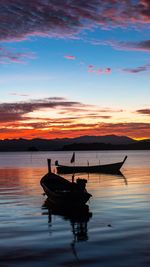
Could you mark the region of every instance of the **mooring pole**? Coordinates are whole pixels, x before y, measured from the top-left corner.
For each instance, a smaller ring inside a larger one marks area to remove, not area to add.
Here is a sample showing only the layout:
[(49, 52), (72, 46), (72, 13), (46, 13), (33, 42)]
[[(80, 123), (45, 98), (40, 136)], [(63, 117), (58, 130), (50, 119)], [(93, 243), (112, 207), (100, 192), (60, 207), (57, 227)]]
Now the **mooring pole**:
[(51, 159), (47, 159), (48, 165), (48, 173), (51, 173)]

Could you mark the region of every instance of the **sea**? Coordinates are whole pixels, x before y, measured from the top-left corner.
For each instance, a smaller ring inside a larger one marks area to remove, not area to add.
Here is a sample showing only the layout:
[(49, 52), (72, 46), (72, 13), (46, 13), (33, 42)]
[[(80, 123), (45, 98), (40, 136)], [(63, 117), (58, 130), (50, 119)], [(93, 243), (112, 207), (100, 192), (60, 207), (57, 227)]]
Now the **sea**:
[[(128, 157), (121, 170), (121, 175), (101, 174), (91, 174), (85, 173), (76, 175), (75, 179), (79, 177), (87, 179), (87, 190), (92, 196), (88, 202), (86, 212), (77, 212), (73, 209), (71, 214), (52, 209), (48, 206), (46, 197), (40, 184), (40, 180), (47, 172), (47, 159), (50, 158), (52, 162), (52, 170), (56, 173), (55, 164), (56, 159), (62, 164), (70, 164), (70, 160), (73, 152), (8, 152), (0, 153), (0, 267), (70, 267), (74, 266), (89, 267), (150, 267), (150, 151), (77, 151), (75, 155), (75, 164), (83, 165), (104, 164), (122, 161), (126, 154)], [(71, 175), (64, 175), (65, 178), (71, 181)]]

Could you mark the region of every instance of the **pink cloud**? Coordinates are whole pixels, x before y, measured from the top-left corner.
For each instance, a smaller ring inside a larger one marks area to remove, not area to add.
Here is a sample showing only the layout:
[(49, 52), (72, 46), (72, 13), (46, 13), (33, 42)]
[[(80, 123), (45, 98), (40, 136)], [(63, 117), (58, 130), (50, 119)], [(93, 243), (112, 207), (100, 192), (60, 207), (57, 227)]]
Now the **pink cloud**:
[(111, 72), (111, 68), (108, 67), (103, 70), (102, 68), (98, 68), (98, 70), (95, 66), (91, 65), (88, 65), (88, 72), (91, 73), (95, 73), (99, 75), (102, 74), (110, 74)]
[(88, 71), (90, 73), (95, 73), (97, 71), (92, 68), (89, 68)]
[(103, 73), (103, 71), (100, 67), (97, 71), (97, 75), (98, 73), (99, 75)]
[(71, 60), (75, 60), (77, 58), (75, 56), (71, 55), (65, 55), (64, 58)]
[(88, 65), (88, 68), (94, 68), (94, 65)]
[(111, 68), (106, 68), (105, 71), (106, 74), (110, 74), (111, 72)]
[(0, 47), (0, 64), (17, 63), (24, 63), (25, 61), (25, 59), (34, 59), (35, 57), (35, 55), (33, 53), (29, 52), (25, 53), (19, 52), (17, 52), (14, 50), (3, 47)]
[(32, 0), (28, 1), (22, 0), (3, 0), (1, 4), (0, 13), (0, 41), (21, 41), (31, 36), (46, 36), (64, 38), (64, 37), (73, 38), (80, 32), (85, 29), (90, 29), (96, 26), (106, 29), (114, 27), (124, 27), (128, 25), (136, 25), (136, 27), (145, 25), (146, 27), (150, 22), (150, 4), (149, 0), (126, 1), (114, 0), (108, 0), (104, 1), (98, 0), (88, 0), (90, 1), (80, 0), (59, 1), (57, 0), (49, 1), (37, 0), (39, 1)]

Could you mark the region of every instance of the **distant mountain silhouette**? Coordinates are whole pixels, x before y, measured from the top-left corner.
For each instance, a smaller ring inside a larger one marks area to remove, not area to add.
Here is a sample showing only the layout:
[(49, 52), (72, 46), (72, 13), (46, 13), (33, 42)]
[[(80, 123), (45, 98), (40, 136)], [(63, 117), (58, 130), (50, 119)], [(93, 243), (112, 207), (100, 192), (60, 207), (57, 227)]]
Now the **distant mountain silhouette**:
[(83, 136), (75, 138), (72, 139), (72, 142), (79, 143), (102, 143), (109, 144), (107, 143), (114, 144), (129, 144), (135, 142), (136, 142), (136, 141), (126, 136), (107, 135), (105, 136)]
[(137, 141), (133, 143), (127, 144), (118, 144), (94, 143), (74, 143), (69, 145), (65, 145), (63, 148), (64, 151), (74, 151), (91, 150), (150, 150), (150, 139), (148, 142), (148, 140), (146, 141)]
[(53, 139), (48, 140), (46, 139), (40, 139), (38, 138), (30, 140), (24, 139), (16, 139), (8, 140), (10, 139), (0, 140), (0, 151), (37, 151), (70, 150), (106, 150), (111, 149), (109, 150), (124, 149), (150, 149), (150, 139), (145, 140), (141, 141), (137, 141), (126, 136), (107, 135), (105, 136), (83, 136), (75, 138)]

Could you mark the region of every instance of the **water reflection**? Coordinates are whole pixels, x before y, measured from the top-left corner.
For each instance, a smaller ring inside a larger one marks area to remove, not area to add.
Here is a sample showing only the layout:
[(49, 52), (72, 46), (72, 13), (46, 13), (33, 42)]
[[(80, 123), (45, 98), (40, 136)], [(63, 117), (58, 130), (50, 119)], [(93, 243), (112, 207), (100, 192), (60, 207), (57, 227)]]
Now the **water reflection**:
[(119, 170), (118, 174), (114, 175), (117, 177), (118, 175), (118, 177), (123, 179), (126, 186), (127, 184), (128, 186), (128, 182), (127, 179), (124, 174), (120, 171)]
[[(73, 249), (74, 247), (76, 242), (85, 241), (89, 240), (88, 239), (88, 229), (87, 225), (89, 221), (92, 216), (92, 214), (89, 210), (89, 206), (87, 205), (83, 205), (80, 207), (73, 207), (75, 208), (69, 207), (64, 207), (56, 206), (50, 202), (48, 198), (47, 198), (42, 207), (43, 210), (42, 214), (44, 215), (48, 215), (48, 219), (49, 227), (52, 227), (53, 223), (53, 217), (54, 215), (59, 216), (65, 220), (67, 221), (68, 220), (70, 221), (71, 229), (71, 230), (73, 234), (73, 239), (71, 245)], [(45, 210), (47, 210), (47, 212), (43, 211)]]
[(12, 168), (0, 169), (0, 194), (4, 195), (5, 194), (10, 194), (15, 196), (17, 195), (21, 195), (22, 197), (22, 194), (27, 195), (38, 195), (42, 191), (39, 185), (39, 177), (43, 175), (43, 168), (37, 168), (35, 169), (31, 168), (27, 167), (29, 168)]
[[(150, 242), (150, 168), (149, 162), (150, 156), (150, 151), (128, 151), (129, 158), (122, 170), (123, 175), (90, 174), (88, 178), (87, 189), (93, 196), (88, 204), (93, 215), (85, 207), (85, 213), (77, 211), (70, 212), (52, 208), (44, 205), (42, 212), (45, 216), (41, 216), (41, 206), (45, 198), (42, 194), (43, 191), (40, 185), (40, 180), (47, 170), (46, 159), (51, 156), (53, 163), (57, 159), (66, 163), (70, 158), (70, 154), (65, 152), (40, 152), (33, 155), (31, 163), (28, 153), (1, 153), (0, 158), (0, 266), (32, 267), (63, 266), (78, 266), (95, 267), (99, 266), (108, 267), (135, 267), (150, 267), (150, 252), (149, 254)], [(105, 152), (100, 152), (102, 158), (101, 162), (116, 161), (122, 156), (122, 151)], [(83, 165), (82, 157), (93, 158), (96, 152), (78, 152), (78, 159)], [(65, 174), (64, 178), (71, 180), (71, 176)], [(79, 177), (87, 179), (87, 174), (83, 174)]]
[[(87, 184), (87, 189), (92, 195), (92, 191), (90, 190), (95, 190), (103, 188), (114, 187), (114, 186), (119, 188), (123, 186), (126, 187), (129, 185), (130, 181), (129, 182), (126, 175), (125, 175), (121, 172), (120, 172), (116, 174), (108, 174), (96, 173), (92, 174), (84, 173), (76, 175), (75, 179), (79, 177), (85, 179), (87, 179), (88, 183)], [(65, 175), (65, 178), (71, 181), (71, 178), (68, 176), (70, 175)]]

